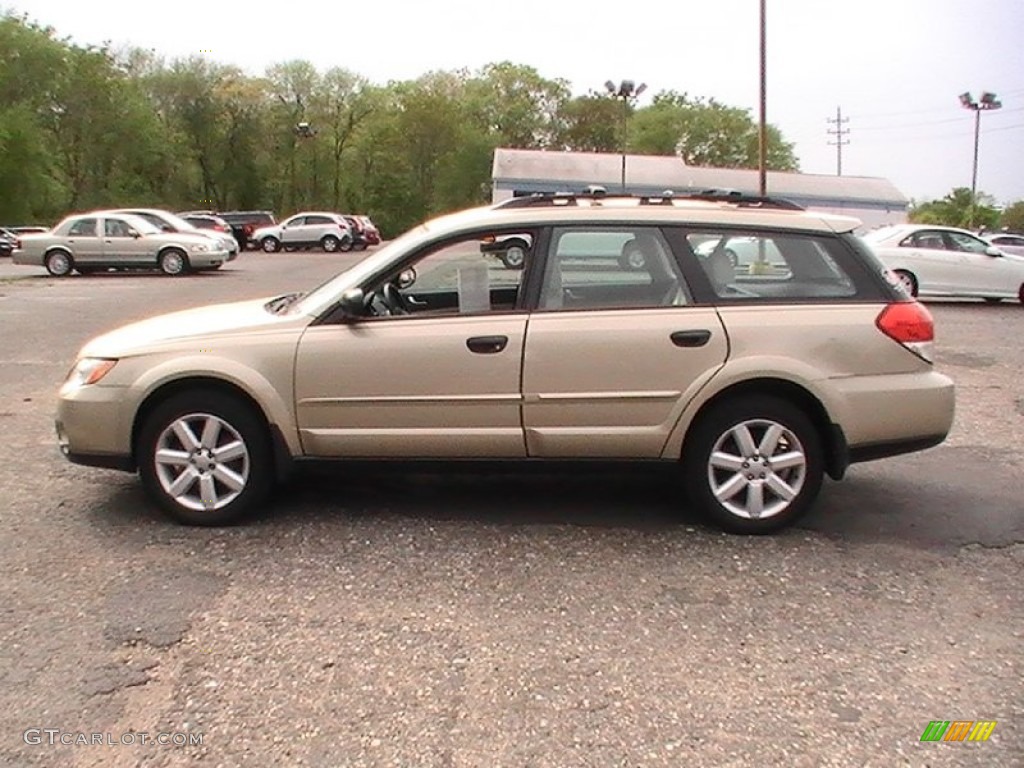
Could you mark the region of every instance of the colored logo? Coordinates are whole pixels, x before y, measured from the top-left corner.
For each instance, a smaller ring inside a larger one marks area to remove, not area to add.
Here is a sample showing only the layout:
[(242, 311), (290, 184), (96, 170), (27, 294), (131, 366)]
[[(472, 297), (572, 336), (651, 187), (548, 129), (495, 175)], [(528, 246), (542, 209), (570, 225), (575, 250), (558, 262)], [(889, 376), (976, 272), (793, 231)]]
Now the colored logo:
[(987, 741), (996, 726), (997, 721), (930, 721), (920, 738), (920, 741), (944, 741), (948, 742), (979, 741)]

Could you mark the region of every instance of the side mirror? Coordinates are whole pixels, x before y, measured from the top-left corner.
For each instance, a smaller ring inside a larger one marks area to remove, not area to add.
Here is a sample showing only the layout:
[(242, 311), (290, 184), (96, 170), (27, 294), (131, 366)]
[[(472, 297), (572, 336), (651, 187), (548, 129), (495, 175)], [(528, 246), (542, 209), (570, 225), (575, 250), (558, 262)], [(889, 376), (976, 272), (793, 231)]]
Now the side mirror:
[(141, 235), (137, 230), (133, 229), (129, 229), (128, 232), (131, 237), (137, 239), (141, 237)]
[(340, 301), (340, 307), (345, 318), (356, 318), (362, 316), (365, 306), (365, 292), (360, 288), (354, 288), (346, 291), (342, 294)]
[(985, 251), (986, 254), (992, 257), (1000, 257), (1003, 255), (1000, 249), (994, 246), (988, 246)]

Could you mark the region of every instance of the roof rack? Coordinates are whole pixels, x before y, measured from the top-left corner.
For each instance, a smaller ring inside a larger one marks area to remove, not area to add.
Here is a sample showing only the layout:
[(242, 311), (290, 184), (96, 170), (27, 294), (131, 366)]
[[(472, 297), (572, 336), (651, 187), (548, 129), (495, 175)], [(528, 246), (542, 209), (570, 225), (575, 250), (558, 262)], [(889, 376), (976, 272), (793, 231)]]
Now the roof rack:
[(566, 206), (577, 206), (579, 200), (603, 201), (607, 200), (628, 199), (638, 200), (639, 205), (673, 205), (675, 200), (692, 200), (729, 203), (742, 207), (750, 207), (789, 210), (805, 210), (803, 206), (786, 199), (746, 194), (735, 190), (724, 190), (710, 189), (692, 193), (677, 195), (671, 190), (667, 190), (657, 195), (608, 194), (602, 187), (590, 187), (586, 192), (578, 193), (569, 192), (539, 193), (514, 198), (495, 204), (493, 209), (503, 209)]

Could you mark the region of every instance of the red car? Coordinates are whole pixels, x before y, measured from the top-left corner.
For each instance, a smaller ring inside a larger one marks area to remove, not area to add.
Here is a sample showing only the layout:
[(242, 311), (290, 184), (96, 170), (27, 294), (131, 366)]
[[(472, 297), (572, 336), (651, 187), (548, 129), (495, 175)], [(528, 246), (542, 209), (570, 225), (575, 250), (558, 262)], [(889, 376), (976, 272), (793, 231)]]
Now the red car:
[(355, 217), (362, 223), (363, 227), (364, 237), (368, 245), (378, 245), (381, 241), (379, 229), (372, 221), (369, 216), (362, 215)]

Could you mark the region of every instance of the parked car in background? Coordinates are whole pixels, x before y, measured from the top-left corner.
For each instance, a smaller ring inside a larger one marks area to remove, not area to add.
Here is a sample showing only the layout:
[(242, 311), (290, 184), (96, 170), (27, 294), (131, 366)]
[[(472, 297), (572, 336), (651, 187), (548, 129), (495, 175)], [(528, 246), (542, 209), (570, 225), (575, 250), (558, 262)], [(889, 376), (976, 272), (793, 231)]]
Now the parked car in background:
[(1024, 257), (1007, 253), (967, 230), (933, 225), (907, 224), (884, 227), (867, 233), (862, 238), (875, 252), (883, 263), (901, 281), (912, 296), (981, 298), (992, 303), (1007, 299), (1017, 299), (1024, 303)]
[(11, 256), (13, 250), (17, 247), (19, 241), (18, 236), (6, 229), (0, 227), (0, 256)]
[(208, 210), (182, 211), (178, 215), (186, 218), (192, 216), (212, 216), (217, 218), (228, 225), (241, 251), (249, 247), (256, 247), (256, 243), (252, 239), (252, 234), (257, 228), (276, 225), (276, 219), (273, 213), (268, 211), (232, 211), (224, 212)]
[(67, 217), (49, 232), (25, 235), (20, 238), (21, 247), (13, 252), (13, 264), (44, 266), (51, 275), (60, 277), (69, 275), (73, 271), (86, 274), (111, 268), (128, 269), (148, 268), (158, 269), (167, 275), (178, 276), (193, 270), (217, 269), (230, 258), (228, 251), (202, 233), (182, 232), (164, 232), (145, 219), (138, 216), (107, 211), (96, 211)]
[(349, 214), (341, 214), (352, 235), (352, 250), (364, 250), (368, 247), (368, 242), (364, 233), (364, 225), (357, 216)]
[(377, 227), (369, 216), (364, 215), (356, 216), (362, 224), (363, 228), (364, 237), (368, 245), (376, 245), (380, 244), (381, 240), (379, 228)]
[(1009, 233), (991, 233), (980, 236), (987, 242), (997, 247), (1003, 252), (1018, 256), (1024, 256), (1024, 235)]
[(38, 225), (31, 226), (8, 226), (4, 228), (16, 235), (45, 233), (51, 231), (50, 227)]
[(347, 251), (352, 249), (354, 241), (352, 232), (346, 220), (342, 215), (330, 212), (303, 212), (290, 217), (279, 224), (256, 229), (250, 237), (266, 252), (275, 252), (283, 248), (303, 248), (320, 247), (326, 252)]
[[(93, 339), (81, 349), (58, 396), (56, 430), (61, 451), (73, 462), (138, 472), (149, 497), (179, 522), (217, 526), (237, 519), (261, 503), (295, 463), (340, 460), (471, 460), (544, 463), (560, 472), (568, 460), (636, 462), (674, 473), (689, 493), (688, 509), (700, 510), (728, 531), (760, 535), (790, 524), (812, 507), (826, 474), (839, 481), (850, 464), (917, 451), (943, 442), (954, 420), (954, 384), (932, 366), (934, 327), (930, 313), (889, 277), (873, 253), (854, 235), (857, 219), (782, 207), (767, 199), (684, 199), (653, 206), (635, 198), (578, 196), (572, 205), (556, 205), (554, 196), (539, 196), (444, 216), (417, 227), (307, 294), (291, 293), (155, 317)], [(740, 273), (720, 248), (698, 256), (693, 245), (737, 231), (777, 243), (786, 276)], [(504, 269), (479, 246), (513, 234), (531, 246), (522, 270)], [(608, 249), (619, 241), (618, 255), (640, 251), (642, 267), (623, 266)]]
[(143, 218), (164, 232), (200, 234), (209, 238), (221, 248), (227, 250), (229, 254), (229, 260), (236, 258), (239, 251), (238, 247), (229, 229), (225, 231), (210, 231), (199, 228), (189, 220), (167, 211), (158, 209), (140, 208), (136, 209), (116, 209), (113, 213), (127, 213)]

